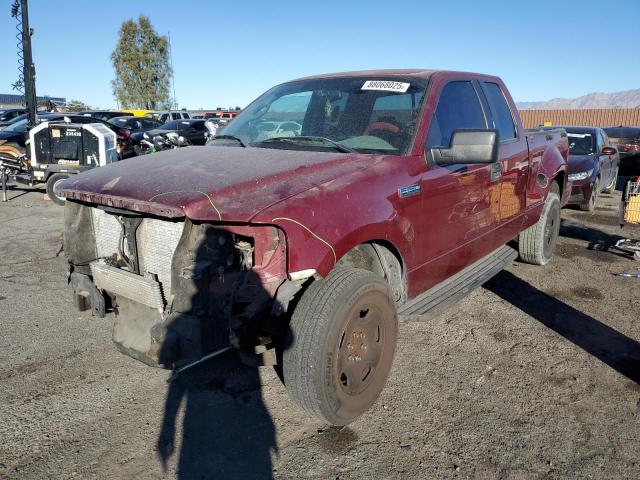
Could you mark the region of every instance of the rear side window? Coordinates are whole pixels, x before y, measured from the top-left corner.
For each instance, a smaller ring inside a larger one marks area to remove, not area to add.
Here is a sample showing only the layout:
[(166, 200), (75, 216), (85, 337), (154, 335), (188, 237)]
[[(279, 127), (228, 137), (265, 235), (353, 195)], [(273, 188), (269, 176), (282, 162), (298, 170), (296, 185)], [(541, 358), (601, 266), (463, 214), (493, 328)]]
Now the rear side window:
[(516, 137), (516, 131), (511, 112), (505, 98), (503, 93), (500, 88), (496, 83), (482, 82), (483, 89), (490, 109), (493, 124), (493, 128), (497, 129), (499, 133), (500, 142), (512, 139)]
[(486, 123), (478, 97), (470, 81), (454, 81), (446, 84), (441, 93), (436, 109), (432, 118), (427, 140), (427, 148), (439, 146), (447, 148), (450, 144), (452, 133), (459, 129), (487, 129)]

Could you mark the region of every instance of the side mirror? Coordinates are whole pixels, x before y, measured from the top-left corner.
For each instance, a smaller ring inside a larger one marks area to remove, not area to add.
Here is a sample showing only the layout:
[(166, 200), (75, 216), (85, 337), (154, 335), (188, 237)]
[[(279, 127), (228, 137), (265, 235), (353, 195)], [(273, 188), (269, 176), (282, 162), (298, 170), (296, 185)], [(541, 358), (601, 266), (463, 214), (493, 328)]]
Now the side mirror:
[(616, 148), (608, 146), (606, 146), (602, 148), (601, 153), (604, 155), (609, 155), (607, 156), (614, 155), (618, 152), (617, 151)]
[(463, 129), (454, 131), (448, 148), (438, 147), (431, 148), (430, 151), (433, 161), (439, 165), (462, 164), (475, 164), (494, 163), (498, 158), (498, 130), (476, 129)]

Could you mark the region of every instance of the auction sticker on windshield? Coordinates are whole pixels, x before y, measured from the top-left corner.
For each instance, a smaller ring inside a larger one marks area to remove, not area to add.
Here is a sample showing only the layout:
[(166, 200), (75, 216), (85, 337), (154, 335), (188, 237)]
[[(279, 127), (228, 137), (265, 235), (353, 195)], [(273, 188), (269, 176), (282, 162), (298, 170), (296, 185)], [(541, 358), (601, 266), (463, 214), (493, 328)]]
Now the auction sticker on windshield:
[(568, 137), (583, 138), (591, 137), (591, 134), (587, 133), (586, 134), (572, 133), (567, 133), (567, 135)]
[(361, 89), (364, 90), (368, 90), (387, 91), (404, 93), (409, 89), (410, 83), (390, 81), (383, 81), (369, 80), (364, 83)]

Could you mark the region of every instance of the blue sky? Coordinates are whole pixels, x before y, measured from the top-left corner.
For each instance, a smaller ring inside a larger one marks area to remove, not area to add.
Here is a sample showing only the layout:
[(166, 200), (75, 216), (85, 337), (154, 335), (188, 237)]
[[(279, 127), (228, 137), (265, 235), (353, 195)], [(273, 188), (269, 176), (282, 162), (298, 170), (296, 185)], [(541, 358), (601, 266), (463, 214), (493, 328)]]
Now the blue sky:
[[(545, 100), (555, 97), (573, 97), (596, 91), (609, 92), (640, 88), (640, 0), (531, 2), (527, 1), (470, 0), (322, 1), (260, 1), (140, 0), (136, 1), (30, 0), (29, 4), (37, 78), (37, 93), (77, 99), (101, 108), (115, 107), (110, 84), (113, 74), (110, 55), (116, 44), (120, 22), (144, 14), (150, 17), (158, 33), (171, 33), (176, 95), (181, 108), (245, 105), (272, 85), (300, 76), (337, 71), (377, 68), (409, 68), (418, 67), (474, 71), (499, 75), (504, 79), (516, 100)], [(0, 93), (9, 93), (17, 75), (14, 19), (9, 16), (11, 0), (0, 0)]]

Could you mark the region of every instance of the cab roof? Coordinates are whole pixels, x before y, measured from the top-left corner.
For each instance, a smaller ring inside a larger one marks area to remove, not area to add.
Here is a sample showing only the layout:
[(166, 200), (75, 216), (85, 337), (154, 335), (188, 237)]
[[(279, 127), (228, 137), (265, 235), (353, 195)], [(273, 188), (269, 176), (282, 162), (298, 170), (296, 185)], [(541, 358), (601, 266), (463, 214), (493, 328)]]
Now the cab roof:
[(347, 77), (374, 77), (378, 76), (391, 77), (395, 76), (404, 77), (415, 77), (429, 79), (433, 74), (439, 73), (473, 75), (478, 75), (489, 76), (489, 75), (467, 72), (462, 72), (442, 70), (416, 69), (380, 69), (376, 70), (370, 70), (354, 71), (340, 72), (316, 75), (298, 78), (292, 81)]

